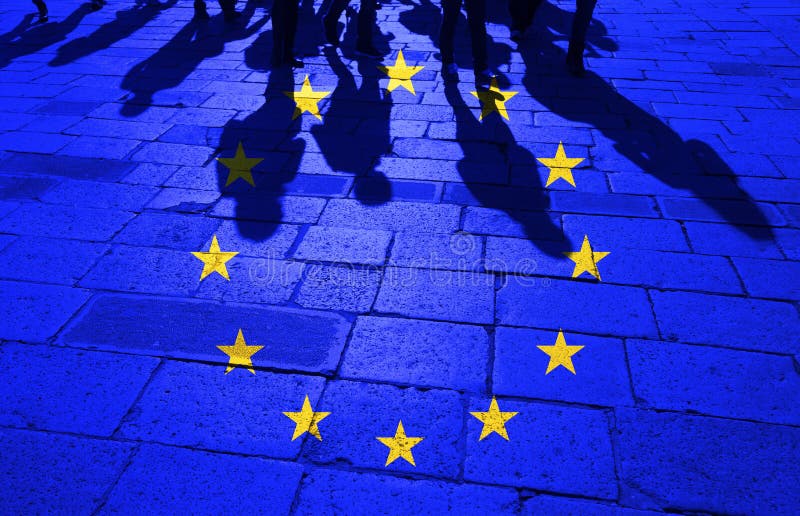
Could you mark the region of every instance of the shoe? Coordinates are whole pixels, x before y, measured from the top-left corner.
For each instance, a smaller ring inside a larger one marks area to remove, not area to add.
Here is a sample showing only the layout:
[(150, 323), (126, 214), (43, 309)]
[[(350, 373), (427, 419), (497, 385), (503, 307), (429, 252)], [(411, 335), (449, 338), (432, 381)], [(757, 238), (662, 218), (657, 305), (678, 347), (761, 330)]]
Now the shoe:
[(323, 17), (323, 29), (326, 41), (331, 45), (335, 47), (339, 46), (338, 25), (338, 21), (329, 19), (328, 17)]
[(566, 59), (566, 66), (569, 73), (575, 77), (579, 77), (583, 76), (586, 72), (582, 55), (580, 55), (573, 53), (568, 53)]
[(519, 43), (522, 41), (523, 37), (523, 32), (520, 30), (515, 29), (511, 31), (510, 38), (513, 42)]
[(483, 69), (475, 70), (475, 80), (476, 84), (490, 84), (492, 77), (491, 71), (487, 68)]
[(443, 63), (442, 70), (442, 74), (450, 77), (458, 75), (458, 66), (453, 62), (449, 62), (447, 63)]
[(92, 0), (90, 4), (90, 6), (93, 11), (97, 11), (101, 9), (103, 5), (99, 0)]
[(304, 68), (304, 63), (302, 60), (294, 58), (284, 59), (284, 63), (292, 67), (293, 68)]
[(241, 13), (236, 11), (228, 11), (224, 13), (224, 20), (227, 22), (233, 22), (237, 20), (237, 19), (241, 17)]
[(36, 23), (40, 24), (47, 23), (49, 20), (49, 16), (47, 12), (42, 12), (44, 13), (39, 13), (39, 15), (38, 19)]
[(374, 58), (379, 58), (384, 55), (373, 46), (357, 46), (355, 50), (355, 54), (360, 56)]

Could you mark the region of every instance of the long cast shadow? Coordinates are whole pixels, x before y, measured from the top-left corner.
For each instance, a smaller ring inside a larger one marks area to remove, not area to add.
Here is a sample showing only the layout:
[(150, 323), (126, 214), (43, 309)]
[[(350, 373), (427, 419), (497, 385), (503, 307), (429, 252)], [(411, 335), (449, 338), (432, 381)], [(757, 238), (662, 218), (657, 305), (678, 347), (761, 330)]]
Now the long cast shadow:
[[(561, 227), (548, 212), (550, 200), (546, 190), (542, 189), (541, 184), (533, 184), (527, 187), (511, 187), (511, 166), (519, 166), (529, 170), (536, 170), (536, 159), (530, 151), (517, 143), (509, 128), (500, 116), (493, 112), (480, 122), (467, 105), (456, 82), (448, 80), (445, 84), (445, 95), (454, 112), (456, 121), (456, 139), (464, 154), (457, 167), (467, 192), (459, 193), (457, 188), (450, 190), (453, 200), (506, 212), (523, 230), (527, 238), (539, 244), (543, 241), (562, 241), (561, 247), (569, 248), (568, 243), (564, 243)], [(558, 255), (560, 251), (551, 245), (538, 245), (544, 253)], [(538, 177), (532, 172), (531, 180), (538, 183)]]
[[(410, 32), (428, 37), (432, 43), (439, 47), (439, 34), (442, 18), (442, 10), (440, 5), (430, 0), (400, 0), (401, 4), (413, 7), (403, 11), (399, 14), (399, 21)], [(455, 61), (460, 69), (473, 69), (473, 64), (471, 54), (467, 20), (462, 10), (459, 14), (457, 25), (455, 45)], [(495, 41), (491, 36), (487, 34), (487, 54), (489, 58), (489, 65), (495, 69), (509, 62), (511, 55), (511, 47), (503, 43)], [(505, 2), (487, 2), (487, 17), (494, 16), (498, 9), (505, 6)], [(436, 53), (436, 58), (441, 58), (440, 54)]]
[[(529, 94), (553, 113), (567, 120), (591, 125), (610, 141), (619, 154), (642, 171), (651, 175), (670, 187), (693, 191), (693, 197), (702, 201), (728, 222), (741, 225), (740, 229), (754, 239), (772, 239), (772, 231), (765, 215), (748, 195), (738, 186), (736, 174), (709, 144), (697, 139), (684, 140), (660, 119), (644, 110), (618, 92), (602, 78), (590, 71), (583, 78), (575, 79), (567, 76), (564, 67), (566, 52), (556, 41), (566, 39), (557, 32), (568, 30), (573, 15), (545, 2), (537, 12), (534, 27), (537, 37), (522, 43), (520, 49), (526, 72), (522, 82)], [(708, 179), (721, 176), (730, 179), (729, 188), (719, 188)], [(595, 22), (594, 30), (589, 32), (590, 44), (597, 34), (599, 23)]]
[(280, 200), (286, 192), (285, 184), (295, 178), (306, 144), (304, 140), (296, 137), (302, 122), (300, 118), (292, 120), (296, 103), (283, 92), (296, 90), (291, 69), (279, 68), (270, 72), (265, 95), (267, 100), (258, 110), (241, 120), (233, 119), (226, 125), (220, 138), (218, 156), (233, 157), (240, 141), (248, 157), (263, 158), (262, 162), (255, 166), (254, 175), (255, 188), (239, 180), (226, 187), (229, 171), (220, 161), (216, 164), (219, 190), (222, 195), (217, 207), (224, 206), (224, 216), (236, 219), (238, 232), (244, 237), (256, 241), (267, 239), (277, 228), (277, 224), (283, 221), (283, 212)]
[(391, 198), (391, 184), (386, 177), (375, 169), (381, 156), (390, 151), (390, 120), (392, 105), (390, 93), (382, 98), (379, 84), (380, 74), (375, 59), (360, 58), (356, 61), (362, 81), (359, 87), (353, 74), (343, 62), (335, 49), (327, 47), (324, 52), (330, 67), (338, 78), (338, 83), (330, 98), (330, 102), (322, 123), (312, 127), (311, 131), (329, 166), (337, 172), (345, 172), (357, 176), (354, 187), (356, 197), (366, 204), (378, 204), (386, 202)]
[(114, 20), (101, 26), (90, 35), (72, 40), (64, 44), (57, 49), (57, 55), (49, 62), (49, 66), (62, 66), (101, 50), (106, 49), (118, 42), (130, 36), (145, 25), (163, 11), (175, 5), (178, 0), (169, 0), (164, 3), (153, 1), (144, 3), (138, 2), (131, 8), (117, 12)]
[(123, 115), (132, 117), (140, 114), (153, 104), (154, 97), (158, 92), (178, 86), (206, 59), (222, 54), (226, 43), (245, 39), (258, 32), (268, 20), (267, 16), (248, 26), (249, 20), (253, 17), (256, 7), (256, 0), (249, 0), (235, 26), (223, 22), (223, 15), (219, 14), (208, 20), (191, 20), (172, 38), (153, 55), (133, 67), (124, 77), (121, 86), (132, 93), (123, 106), (121, 111)]
[(27, 25), (20, 24), (12, 31), (2, 37), (3, 48), (0, 52), (0, 69), (4, 68), (17, 58), (38, 52), (65, 39), (80, 23), (84, 17), (94, 11), (89, 3), (83, 3), (68, 16), (59, 22), (50, 22), (24, 29)]

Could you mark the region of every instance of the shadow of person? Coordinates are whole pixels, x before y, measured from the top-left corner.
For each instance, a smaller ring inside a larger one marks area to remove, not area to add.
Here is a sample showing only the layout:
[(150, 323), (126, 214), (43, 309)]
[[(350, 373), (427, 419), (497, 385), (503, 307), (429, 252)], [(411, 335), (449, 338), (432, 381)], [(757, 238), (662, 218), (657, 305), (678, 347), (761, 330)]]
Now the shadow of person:
[[(25, 15), (15, 27), (9, 31), (0, 35), (0, 44), (4, 45), (8, 45), (25, 32), (28, 28), (32, 26), (34, 16), (33, 12)], [(0, 57), (3, 55), (0, 52)]]
[[(456, 167), (467, 191), (458, 192), (458, 185), (452, 185), (451, 196), (454, 200), (461, 200), (465, 203), (506, 212), (520, 226), (525, 237), (537, 244), (545, 254), (560, 255), (560, 251), (570, 248), (569, 242), (565, 242), (560, 225), (548, 211), (550, 204), (549, 197), (539, 184), (526, 187), (511, 186), (511, 166), (519, 166), (532, 171), (536, 171), (536, 159), (530, 151), (517, 143), (510, 129), (497, 113), (491, 113), (481, 121), (477, 119), (465, 101), (456, 81), (446, 81), (444, 87), (446, 99), (453, 109), (456, 122), (456, 139), (464, 155)], [(545, 245), (543, 241), (560, 241), (559, 246)], [(538, 183), (538, 176), (533, 175), (528, 183)]]
[(330, 68), (338, 76), (338, 83), (330, 98), (329, 104), (322, 123), (312, 127), (311, 132), (327, 163), (333, 171), (349, 173), (355, 175), (354, 189), (355, 197), (367, 204), (381, 204), (390, 200), (392, 193), (391, 185), (386, 176), (375, 170), (381, 156), (390, 152), (390, 119), (392, 104), (390, 94), (382, 97), (379, 82), (381, 75), (375, 59), (357, 58), (358, 71), (362, 79), (360, 88), (356, 83), (356, 79), (334, 48), (329, 47), (324, 50)]
[(164, 10), (176, 4), (177, 0), (169, 0), (164, 3), (155, 2), (137, 3), (129, 9), (118, 11), (114, 20), (101, 26), (90, 35), (72, 40), (59, 47), (55, 57), (49, 62), (49, 66), (62, 66), (100, 50), (107, 49), (115, 43), (124, 40), (146, 24)]
[(217, 155), (226, 158), (234, 156), (240, 141), (247, 156), (263, 159), (253, 170), (254, 187), (239, 179), (227, 186), (230, 169), (220, 162), (216, 163), (218, 185), (221, 197), (217, 204), (217, 210), (221, 210), (223, 216), (235, 218), (240, 236), (255, 241), (265, 240), (272, 235), (283, 218), (281, 199), (286, 191), (285, 185), (296, 176), (305, 149), (306, 141), (296, 137), (302, 124), (302, 117), (292, 120), (295, 107), (294, 101), (283, 93), (296, 90), (292, 71), (287, 68), (278, 68), (270, 72), (265, 95), (266, 101), (260, 108), (243, 119), (232, 119), (226, 124), (221, 135)]
[(4, 68), (10, 64), (13, 60), (23, 56), (36, 53), (45, 48), (60, 42), (77, 27), (85, 16), (94, 11), (89, 3), (82, 4), (64, 19), (58, 22), (49, 22), (31, 27), (27, 30), (23, 29), (29, 25), (19, 25), (12, 31), (2, 37), (3, 48), (0, 52), (0, 69)]
[(247, 25), (254, 14), (256, 7), (256, 0), (249, 0), (235, 26), (223, 21), (223, 15), (219, 14), (208, 20), (191, 20), (169, 41), (150, 57), (134, 66), (123, 79), (120, 87), (131, 92), (121, 110), (122, 115), (132, 117), (137, 116), (153, 105), (154, 97), (158, 92), (175, 87), (182, 83), (196, 67), (206, 59), (222, 54), (226, 43), (245, 39), (256, 33), (265, 25), (269, 18), (265, 16), (251, 25)]
[[(571, 14), (545, 2), (537, 12), (534, 27), (537, 37), (522, 43), (519, 49), (525, 65), (525, 73), (522, 82), (529, 94), (551, 112), (567, 120), (589, 125), (597, 130), (623, 158), (616, 162), (621, 168), (630, 169), (630, 163), (635, 168), (656, 178), (667, 186), (693, 192), (693, 197), (700, 200), (725, 220), (733, 224), (744, 224), (739, 228), (753, 239), (772, 239), (765, 214), (738, 185), (736, 175), (713, 148), (707, 143), (696, 139), (684, 140), (660, 119), (644, 110), (618, 92), (604, 80), (590, 71), (582, 78), (568, 77), (564, 66), (566, 51), (555, 42), (565, 37), (550, 33), (549, 29), (566, 31), (571, 25)], [(589, 44), (593, 44), (599, 32), (604, 34), (604, 27), (596, 20), (589, 33)], [(719, 187), (719, 176), (730, 179), (726, 186)]]
[[(408, 30), (416, 34), (427, 36), (437, 49), (440, 48), (439, 36), (442, 20), (442, 8), (431, 0), (400, 0), (401, 5), (412, 6), (412, 8), (401, 11), (399, 15), (399, 22)], [(455, 62), (459, 69), (473, 70), (473, 60), (471, 52), (471, 42), (468, 27), (468, 22), (463, 12), (459, 10), (459, 18), (456, 25), (455, 50)], [(511, 57), (511, 47), (504, 43), (496, 41), (487, 33), (487, 52), (490, 68), (496, 69), (509, 62)], [(487, 2), (487, 14), (494, 12), (499, 8), (496, 4), (506, 5), (502, 2)], [(441, 52), (436, 52), (435, 57), (441, 60)]]

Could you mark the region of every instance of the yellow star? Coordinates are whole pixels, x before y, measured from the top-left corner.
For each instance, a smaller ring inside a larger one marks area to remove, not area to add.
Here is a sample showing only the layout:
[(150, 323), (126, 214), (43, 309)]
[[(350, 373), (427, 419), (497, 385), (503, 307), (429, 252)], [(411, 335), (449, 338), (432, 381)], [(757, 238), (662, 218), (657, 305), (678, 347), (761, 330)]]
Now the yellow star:
[(505, 102), (515, 96), (519, 92), (511, 91), (504, 92), (499, 90), (496, 77), (492, 77), (489, 90), (474, 91), (470, 93), (481, 101), (482, 110), (479, 119), (480, 120), (493, 112), (497, 112), (508, 121), (509, 117), (505, 107)]
[(567, 346), (562, 332), (564, 331), (559, 330), (555, 345), (549, 346), (536, 346), (542, 351), (547, 354), (550, 358), (546, 372), (548, 374), (559, 366), (563, 366), (575, 375), (576, 373), (571, 358), (575, 354), (585, 346)]
[(229, 362), (225, 372), (226, 375), (233, 370), (237, 365), (248, 369), (251, 373), (255, 374), (251, 358), (251, 356), (263, 348), (263, 346), (253, 345), (249, 347), (246, 343), (241, 329), (239, 329), (236, 339), (235, 344), (231, 346), (221, 345), (217, 346), (221, 351), (229, 356)]
[(413, 94), (416, 94), (411, 79), (416, 73), (422, 70), (425, 66), (407, 66), (404, 57), (402, 50), (400, 50), (397, 58), (393, 66), (378, 66), (378, 69), (387, 74), (390, 79), (387, 90), (391, 92), (398, 87), (402, 87)]
[(227, 280), (230, 280), (228, 272), (225, 263), (240, 253), (236, 252), (221, 252), (216, 235), (214, 235), (208, 252), (191, 252), (194, 256), (203, 262), (203, 268), (200, 279), (201, 281), (215, 271)]
[(399, 458), (403, 458), (413, 466), (415, 466), (413, 455), (411, 449), (425, 438), (419, 437), (407, 437), (405, 433), (402, 421), (399, 421), (394, 437), (376, 437), (379, 441), (390, 449), (385, 465), (386, 467)]
[(248, 158), (245, 154), (242, 143), (239, 142), (234, 158), (223, 158), (221, 157), (215, 158), (230, 170), (225, 185), (227, 187), (236, 180), (240, 178), (244, 180), (252, 186), (255, 186), (251, 170), (256, 165), (261, 162), (264, 158)]
[(284, 92), (285, 95), (294, 100), (296, 107), (292, 118), (293, 120), (300, 116), (303, 112), (308, 112), (321, 120), (322, 117), (319, 111), (318, 102), (325, 97), (331, 92), (313, 91), (309, 79), (308, 75), (306, 75), (300, 91)]
[(518, 412), (501, 412), (495, 397), (493, 397), (488, 411), (484, 412), (470, 412), (470, 414), (482, 422), (483, 426), (479, 440), (482, 440), (492, 433), (496, 433), (505, 439), (509, 440), (505, 426), (505, 423), (518, 414)]
[(322, 439), (318, 426), (318, 423), (331, 414), (328, 412), (315, 412), (312, 410), (308, 396), (306, 395), (300, 412), (283, 412), (283, 414), (291, 419), (296, 424), (292, 439), (293, 441), (305, 433), (309, 433), (321, 441)]
[(609, 252), (599, 252), (593, 250), (586, 234), (579, 252), (563, 252), (569, 259), (575, 262), (575, 266), (572, 275), (573, 279), (579, 276), (584, 272), (587, 272), (601, 281), (600, 274), (596, 264), (611, 253)]
[(583, 161), (585, 158), (568, 158), (565, 153), (563, 142), (560, 141), (554, 158), (537, 158), (538, 161), (549, 168), (549, 176), (545, 186), (548, 186), (559, 179), (563, 179), (574, 187), (575, 185), (572, 169)]

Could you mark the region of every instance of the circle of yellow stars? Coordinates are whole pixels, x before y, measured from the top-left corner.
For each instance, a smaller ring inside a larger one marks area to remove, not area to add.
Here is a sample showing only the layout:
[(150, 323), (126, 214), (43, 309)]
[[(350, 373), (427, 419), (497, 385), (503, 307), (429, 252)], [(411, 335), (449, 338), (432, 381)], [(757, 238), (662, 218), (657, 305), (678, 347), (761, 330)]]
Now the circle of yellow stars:
[[(320, 423), (330, 416), (332, 412), (314, 411), (309, 396), (305, 395), (299, 411), (284, 411), (283, 415), (294, 423), (291, 442), (307, 434), (322, 442)], [(510, 440), (506, 426), (519, 412), (501, 411), (497, 399), (493, 396), (486, 411), (472, 411), (468, 413), (483, 425), (478, 440), (482, 441), (495, 434), (506, 441)], [(375, 438), (388, 449), (385, 468), (400, 459), (416, 467), (412, 449), (423, 441), (424, 437), (407, 435), (402, 420), (399, 420), (393, 436)], [(544, 374), (548, 375), (561, 366), (574, 375), (576, 371), (572, 358), (585, 347), (581, 345), (567, 345), (563, 331), (559, 330), (554, 345), (541, 345), (535, 346), (549, 358)], [(571, 277), (576, 278), (586, 273), (600, 281), (599, 262), (611, 253), (595, 250), (585, 234), (580, 250), (562, 252), (574, 265)], [(228, 356), (225, 375), (240, 367), (256, 375), (252, 357), (265, 346), (247, 344), (240, 328), (233, 345), (217, 345), (218, 349)], [(470, 92), (481, 104), (480, 121), (494, 112), (508, 121), (509, 115), (505, 104), (519, 92), (500, 90), (496, 78), (492, 78), (489, 88)], [(225, 188), (240, 179), (255, 187), (252, 171), (263, 159), (246, 155), (242, 142), (238, 142), (234, 157), (216, 157), (218, 161), (229, 170)], [(213, 235), (209, 250), (191, 253), (203, 263), (200, 282), (215, 273), (230, 281), (226, 263), (240, 253), (233, 251), (221, 251), (217, 235)], [(313, 89), (307, 74), (299, 90), (282, 92), (296, 103), (292, 120), (307, 112), (318, 119), (322, 119), (319, 103), (332, 92)], [(585, 159), (567, 157), (563, 142), (559, 142), (554, 158), (536, 158), (550, 171), (545, 187), (560, 179), (575, 187), (573, 169)], [(409, 66), (401, 49), (392, 65), (377, 67), (390, 78), (386, 90), (390, 93), (401, 87), (416, 96), (412, 79), (424, 66)]]

